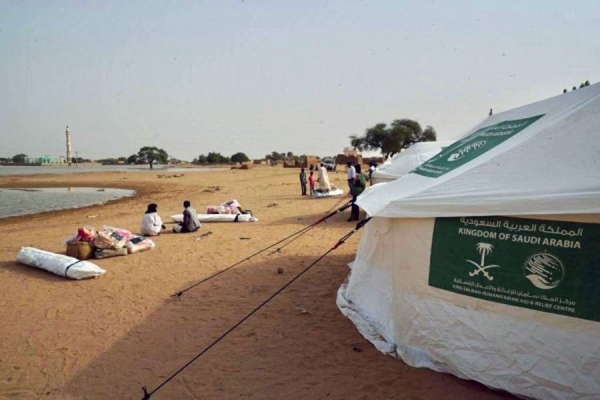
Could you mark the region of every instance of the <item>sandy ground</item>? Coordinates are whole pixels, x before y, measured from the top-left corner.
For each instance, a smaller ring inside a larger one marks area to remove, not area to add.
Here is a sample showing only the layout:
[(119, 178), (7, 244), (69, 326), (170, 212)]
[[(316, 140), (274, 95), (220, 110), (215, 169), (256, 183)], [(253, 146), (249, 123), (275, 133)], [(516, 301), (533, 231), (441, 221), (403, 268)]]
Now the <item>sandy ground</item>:
[[(336, 243), (352, 227), (345, 212), (316, 227), (277, 254), (264, 253), (184, 294), (180, 299), (171, 299), (169, 295), (246, 257), (313, 222), (348, 198), (312, 199), (300, 197), (296, 170), (261, 166), (250, 170), (191, 172), (177, 178), (166, 172), (124, 172), (16, 177), (0, 177), (1, 187), (88, 186), (132, 188), (140, 193), (135, 197), (100, 206), (0, 220), (0, 399), (142, 399), (141, 385), (151, 390)], [(423, 369), (415, 369), (374, 349), (335, 306), (336, 290), (345, 279), (360, 238), (360, 233), (319, 263), (154, 395), (151, 399), (417, 399), (488, 399), (511, 398), (507, 393), (490, 390), (477, 383)], [(70, 280), (15, 263), (16, 255), (22, 245), (64, 253), (63, 240), (81, 226), (116, 225), (136, 232), (147, 203), (157, 202), (162, 219), (181, 212), (181, 202), (188, 198), (200, 212), (209, 206), (234, 198), (260, 218), (258, 223), (204, 224), (200, 232), (186, 235), (164, 234), (156, 238), (157, 248), (151, 252), (93, 261), (109, 272), (99, 279), (80, 281)], [(346, 189), (344, 173), (330, 174), (332, 182)], [(200, 234), (210, 231), (212, 235), (196, 240)]]

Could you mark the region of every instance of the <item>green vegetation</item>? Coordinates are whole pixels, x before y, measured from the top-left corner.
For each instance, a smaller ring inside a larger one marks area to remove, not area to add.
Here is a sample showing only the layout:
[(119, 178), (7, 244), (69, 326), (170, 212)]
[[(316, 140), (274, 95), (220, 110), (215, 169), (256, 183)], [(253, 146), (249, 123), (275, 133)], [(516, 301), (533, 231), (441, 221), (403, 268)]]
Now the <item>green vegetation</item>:
[(25, 163), (25, 158), (26, 160), (27, 156), (26, 154), (18, 154), (12, 157), (12, 162), (16, 164), (20, 164)]
[[(587, 81), (581, 83), (579, 87), (579, 89), (589, 86), (590, 86), (590, 82), (589, 80), (585, 80)], [(577, 86), (573, 86), (572, 89), (572, 91), (577, 90)], [(567, 88), (563, 89), (563, 93), (567, 93)]]
[(231, 156), (231, 160), (232, 162), (241, 163), (250, 161), (250, 160), (246, 154), (242, 152), (237, 152), (239, 153), (236, 153)]
[[(191, 162), (197, 164), (227, 164), (230, 162), (230, 158), (222, 155), (221, 153), (213, 152), (209, 152), (208, 155), (200, 155)], [(242, 153), (235, 153), (238, 154), (244, 154)]]
[(423, 130), (419, 122), (409, 119), (396, 119), (388, 126), (384, 123), (380, 123), (370, 128), (367, 128), (364, 136), (350, 135), (351, 145), (361, 151), (366, 150), (380, 150), (385, 157), (389, 157), (409, 147), (414, 143), (426, 141), (436, 141), (437, 135), (434, 127), (428, 126)]
[(139, 163), (147, 163), (150, 165), (150, 169), (153, 169), (153, 165), (155, 162), (159, 162), (165, 165), (168, 161), (168, 153), (164, 149), (160, 149), (156, 147), (145, 146), (140, 149), (137, 155)]

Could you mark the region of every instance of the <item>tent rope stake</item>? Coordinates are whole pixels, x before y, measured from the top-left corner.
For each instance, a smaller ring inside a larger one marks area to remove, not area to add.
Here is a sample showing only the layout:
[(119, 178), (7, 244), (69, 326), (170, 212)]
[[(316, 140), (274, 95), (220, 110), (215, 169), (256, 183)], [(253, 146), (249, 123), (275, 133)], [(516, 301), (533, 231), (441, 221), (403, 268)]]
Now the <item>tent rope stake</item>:
[(227, 271), (276, 246), (295, 236), (296, 237), (286, 244), (279, 248), (269, 255), (280, 252), (284, 247), (316, 226), (337, 214), (344, 211), (351, 206), (351, 201), (346, 203), (346, 204), (334, 211), (329, 213), (312, 224), (302, 229), (255, 253), (213, 274), (186, 288), (171, 295), (172, 298), (180, 298), (184, 293), (205, 282)]
[(308, 266), (254, 309), (206, 347), (189, 361), (166, 379), (152, 391), (148, 392), (147, 387), (146, 386), (142, 386), (143, 395), (142, 400), (149, 400), (154, 394), (208, 351), (222, 340), (230, 333), (242, 324), (279, 294), (283, 291), (324, 258), (330, 253), (346, 242), (349, 238), (371, 220), (371, 216), (357, 223), (354, 229), (338, 240), (333, 247), (332, 247)]

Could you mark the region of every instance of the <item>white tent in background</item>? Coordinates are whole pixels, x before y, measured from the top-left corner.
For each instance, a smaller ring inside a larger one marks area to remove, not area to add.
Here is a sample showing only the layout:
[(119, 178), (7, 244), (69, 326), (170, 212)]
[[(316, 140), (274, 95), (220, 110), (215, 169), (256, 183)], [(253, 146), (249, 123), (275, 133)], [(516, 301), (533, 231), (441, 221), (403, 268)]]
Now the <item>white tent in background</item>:
[(411, 171), (441, 151), (443, 147), (446, 147), (453, 143), (452, 141), (437, 141), (433, 142), (422, 142), (416, 143), (400, 153), (389, 159), (376, 170), (372, 175), (372, 184), (388, 182), (395, 180)]
[(366, 225), (348, 282), (338, 292), (338, 306), (355, 324), (361, 333), (381, 351), (400, 358), (410, 365), (449, 373), (523, 396), (544, 399), (598, 399), (600, 391), (600, 83), (582, 89), (491, 116), (456, 142), (409, 174), (393, 182), (368, 188), (358, 199), (358, 204), (374, 218)]

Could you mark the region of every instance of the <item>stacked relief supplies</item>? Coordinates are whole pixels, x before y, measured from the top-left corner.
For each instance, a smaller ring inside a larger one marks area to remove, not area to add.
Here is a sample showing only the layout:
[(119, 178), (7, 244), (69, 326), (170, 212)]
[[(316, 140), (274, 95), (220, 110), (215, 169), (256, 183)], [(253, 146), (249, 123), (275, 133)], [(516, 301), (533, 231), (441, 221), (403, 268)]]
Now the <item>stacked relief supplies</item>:
[[(152, 249), (155, 247), (154, 242), (148, 238), (136, 235), (125, 229), (107, 226), (104, 226), (101, 230), (97, 231), (93, 228), (85, 227), (78, 229), (78, 233), (74, 235), (67, 240), (67, 254), (76, 258), (85, 259), (93, 257), (98, 259), (118, 256), (122, 256)], [(85, 252), (79, 249), (87, 245)]]
[(23, 247), (17, 255), (17, 262), (30, 266), (46, 270), (57, 275), (73, 279), (84, 279), (104, 275), (106, 271), (94, 264), (85, 260), (93, 257), (98, 259), (131, 254), (153, 249), (155, 245), (153, 241), (145, 237), (135, 235), (124, 229), (105, 226), (99, 232), (90, 227), (83, 227), (78, 229), (77, 233), (66, 240), (66, 255), (53, 253), (30, 247)]
[(133, 234), (129, 231), (119, 228), (109, 227), (105, 226), (96, 236), (93, 243), (95, 248), (94, 255), (97, 258), (103, 258), (131, 254), (153, 249), (155, 245), (151, 239)]

